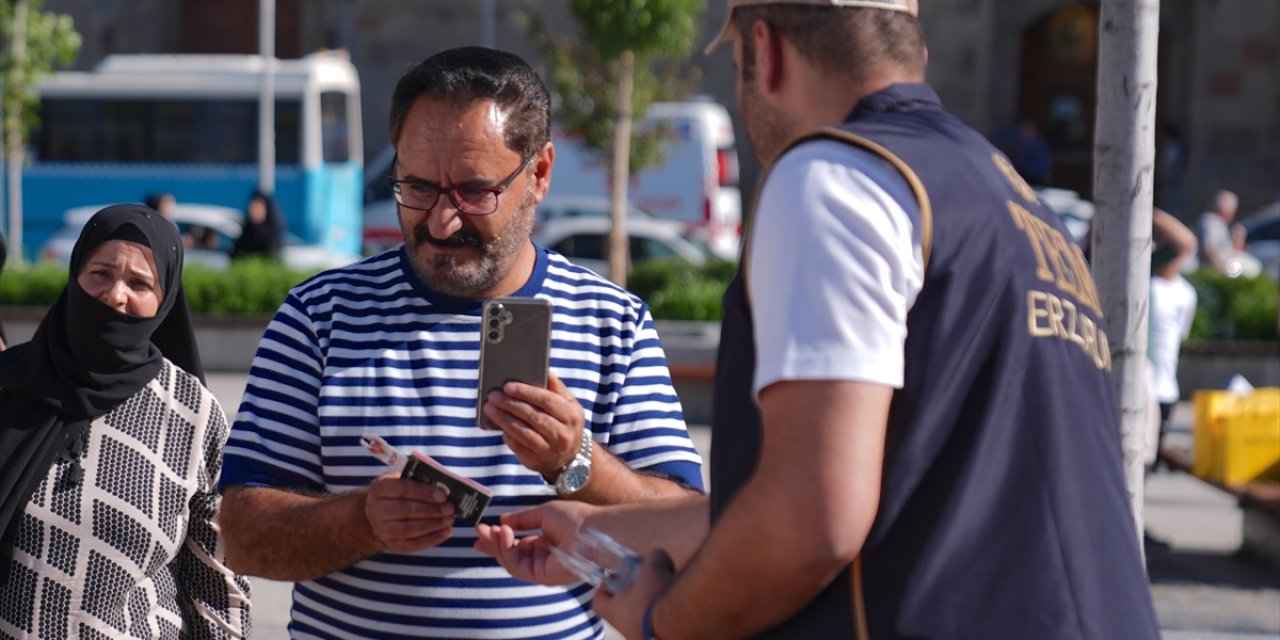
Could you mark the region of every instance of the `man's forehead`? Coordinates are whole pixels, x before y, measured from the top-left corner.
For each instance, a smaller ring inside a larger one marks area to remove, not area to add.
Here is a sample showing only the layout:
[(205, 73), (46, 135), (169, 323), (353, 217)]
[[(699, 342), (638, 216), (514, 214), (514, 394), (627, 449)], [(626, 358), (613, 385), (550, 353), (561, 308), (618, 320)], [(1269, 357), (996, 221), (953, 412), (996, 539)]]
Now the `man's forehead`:
[(396, 148), (414, 145), (460, 144), (499, 145), (504, 141), (511, 114), (509, 109), (500, 108), (493, 100), (487, 99), (461, 103), (446, 99), (423, 96), (414, 105), (405, 119)]

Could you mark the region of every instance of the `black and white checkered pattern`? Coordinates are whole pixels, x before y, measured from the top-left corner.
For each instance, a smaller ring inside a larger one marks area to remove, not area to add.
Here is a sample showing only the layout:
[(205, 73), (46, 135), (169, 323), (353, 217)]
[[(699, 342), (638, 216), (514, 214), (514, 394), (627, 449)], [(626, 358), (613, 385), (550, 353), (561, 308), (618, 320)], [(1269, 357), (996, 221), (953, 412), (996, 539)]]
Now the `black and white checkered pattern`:
[(228, 426), (220, 406), (197, 379), (167, 362), (157, 377), (127, 401), (91, 423), (82, 483), (71, 487), (65, 479), (72, 463), (59, 459), (35, 492), (19, 527), (10, 581), (0, 587), (0, 638), (11, 638), (243, 638), (250, 630), (248, 582), (223, 565), (224, 553), (213, 521), (218, 501), (216, 488)]

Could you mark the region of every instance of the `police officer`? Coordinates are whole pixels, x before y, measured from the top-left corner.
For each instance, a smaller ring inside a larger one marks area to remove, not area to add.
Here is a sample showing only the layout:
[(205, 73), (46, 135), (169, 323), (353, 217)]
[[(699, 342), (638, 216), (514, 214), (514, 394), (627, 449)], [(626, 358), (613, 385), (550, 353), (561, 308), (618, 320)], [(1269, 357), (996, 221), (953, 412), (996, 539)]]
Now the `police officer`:
[[(628, 637), (919, 638), (1158, 638), (1158, 630), (1121, 471), (1121, 453), (1110, 382), (1110, 353), (1094, 286), (1083, 257), (1058, 220), (997, 149), (947, 111), (924, 79), (926, 53), (915, 0), (729, 0), (730, 16), (717, 43), (733, 42), (741, 111), (754, 150), (769, 171), (756, 207), (741, 269), (726, 293), (715, 393), (711, 495), (702, 519), (688, 501), (644, 513), (555, 507), (509, 516), (504, 524), (519, 529), (541, 526), (550, 543), (570, 542), (583, 524), (603, 529), (639, 550), (670, 546), (672, 558), (653, 550), (634, 586), (597, 597), (597, 610)], [(543, 580), (556, 574), (555, 563), (539, 564), (538, 545), (514, 544), (506, 529), (486, 533), (487, 543), (512, 571), (541, 565)]]

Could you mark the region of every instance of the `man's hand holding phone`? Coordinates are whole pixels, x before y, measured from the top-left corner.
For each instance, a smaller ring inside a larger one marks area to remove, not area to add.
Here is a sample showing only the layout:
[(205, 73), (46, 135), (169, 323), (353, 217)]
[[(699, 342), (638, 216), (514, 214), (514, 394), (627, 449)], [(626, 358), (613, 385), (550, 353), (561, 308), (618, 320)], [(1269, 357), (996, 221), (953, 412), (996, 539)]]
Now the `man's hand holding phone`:
[(480, 428), (502, 430), (505, 441), (523, 465), (554, 482), (569, 465), (585, 452), (589, 458), (589, 443), (583, 439), (584, 411), (562, 382), (550, 370), (550, 344), (553, 316), (553, 306), (543, 298), (507, 298), (488, 299), (483, 306), (481, 321), (481, 339), (477, 407), (477, 423)]
[(485, 399), (482, 411), (491, 423), (501, 429), (506, 443), (525, 467), (552, 478), (578, 454), (585, 422), (582, 407), (559, 378), (548, 371), (548, 389), (520, 382), (506, 382), (499, 391), (491, 391)]

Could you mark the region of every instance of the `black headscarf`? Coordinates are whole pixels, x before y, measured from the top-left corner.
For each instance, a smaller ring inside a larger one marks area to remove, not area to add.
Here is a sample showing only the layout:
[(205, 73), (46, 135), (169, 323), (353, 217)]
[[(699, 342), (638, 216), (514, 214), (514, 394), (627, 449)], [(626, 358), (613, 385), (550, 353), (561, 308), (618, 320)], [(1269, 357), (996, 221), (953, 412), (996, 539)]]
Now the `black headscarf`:
[[(204, 381), (194, 335), (181, 281), (182, 245), (178, 229), (156, 211), (141, 205), (115, 205), (99, 211), (85, 225), (72, 253), (67, 286), (41, 322), (30, 342), (0, 352), (0, 579), (1, 584), (9, 570), (16, 524), (32, 494), (59, 455), (70, 448), (78, 465), (88, 422), (105, 414), (135, 394), (159, 374), (165, 357)], [(150, 247), (154, 255), (162, 300), (155, 316), (146, 318), (127, 316), (91, 297), (77, 283), (78, 276), (95, 249), (109, 240), (125, 240)]]

